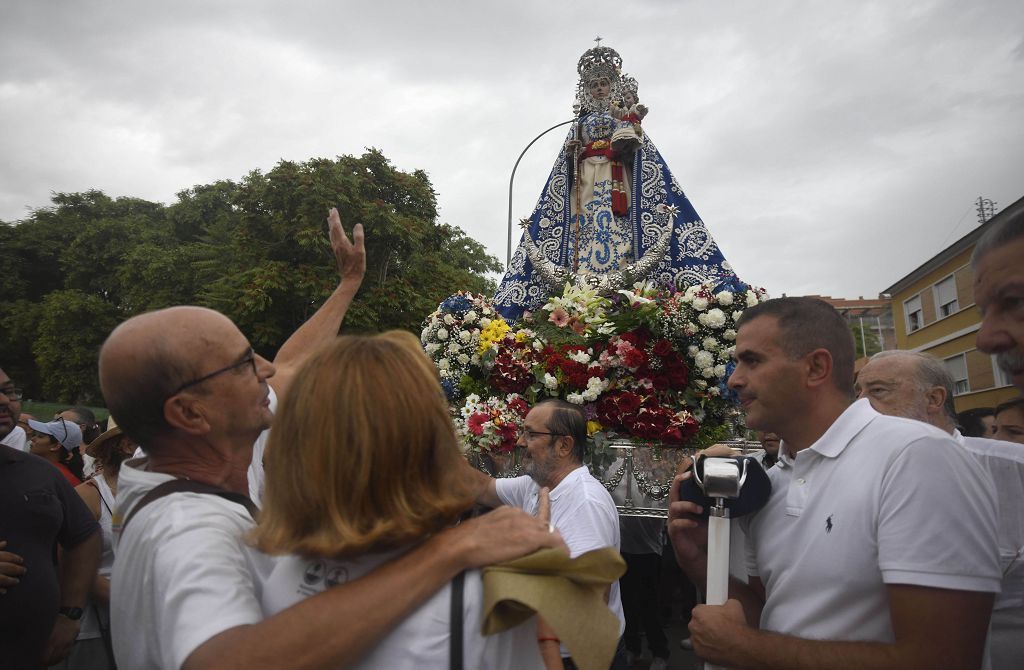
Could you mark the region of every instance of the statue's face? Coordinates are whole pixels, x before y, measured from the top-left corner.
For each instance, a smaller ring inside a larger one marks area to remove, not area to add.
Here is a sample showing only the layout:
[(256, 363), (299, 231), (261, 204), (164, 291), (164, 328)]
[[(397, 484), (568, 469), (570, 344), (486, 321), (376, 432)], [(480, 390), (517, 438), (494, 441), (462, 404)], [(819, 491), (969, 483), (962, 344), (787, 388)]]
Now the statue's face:
[(625, 91), (623, 94), (623, 100), (624, 104), (627, 108), (631, 107), (636, 103), (636, 99), (633, 94), (633, 93), (629, 91)]
[(599, 77), (592, 80), (589, 85), (589, 90), (592, 98), (596, 100), (606, 99), (610, 93), (610, 80), (606, 77)]

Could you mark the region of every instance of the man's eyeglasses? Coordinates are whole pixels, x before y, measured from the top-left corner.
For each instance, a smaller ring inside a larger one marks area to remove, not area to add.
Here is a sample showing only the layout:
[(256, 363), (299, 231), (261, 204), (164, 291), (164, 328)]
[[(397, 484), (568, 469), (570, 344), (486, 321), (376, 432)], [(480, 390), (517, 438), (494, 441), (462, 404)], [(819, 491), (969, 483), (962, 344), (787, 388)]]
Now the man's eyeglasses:
[(247, 364), (251, 365), (254, 376), (258, 376), (254, 350), (250, 347), (246, 355), (240, 360), (232, 364), (203, 376), (185, 383), (180, 386), (169, 395), (172, 396), (176, 395), (186, 389), (204, 382), (226, 372), (234, 370)]
[(0, 389), (0, 394), (4, 395), (11, 401), (17, 401), (23, 399), (23, 389), (11, 386)]
[(536, 439), (536, 437), (541, 435), (554, 436), (565, 436), (565, 434), (559, 433), (540, 431), (531, 430), (523, 428), (518, 432), (518, 437), (524, 437), (528, 440)]

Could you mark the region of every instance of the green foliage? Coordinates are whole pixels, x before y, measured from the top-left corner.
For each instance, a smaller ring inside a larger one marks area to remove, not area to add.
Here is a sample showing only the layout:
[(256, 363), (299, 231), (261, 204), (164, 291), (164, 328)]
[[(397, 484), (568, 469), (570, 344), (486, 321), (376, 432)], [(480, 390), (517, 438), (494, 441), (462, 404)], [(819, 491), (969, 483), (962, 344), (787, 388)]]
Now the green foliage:
[(882, 350), (877, 331), (872, 329), (870, 324), (864, 324), (862, 328), (862, 323), (850, 321), (849, 327), (853, 336), (857, 358), (865, 357), (869, 357)]
[(338, 275), (325, 224), (328, 208), (337, 206), (348, 233), (359, 222), (366, 229), (367, 274), (343, 328), (353, 332), (399, 328), (418, 332), (422, 320), (442, 299), (460, 289), (491, 294), (495, 287), (485, 274), (500, 271), (500, 263), (460, 229), (437, 221), (437, 199), (426, 173), (397, 171), (380, 152), (372, 148), (360, 157), (348, 156), (297, 163), (284, 160), (267, 173), (252, 171), (237, 182), (224, 180), (183, 190), (169, 206), (133, 198), (111, 198), (99, 191), (53, 195), (53, 207), (40, 209), (18, 224), (0, 226), (0, 350), (0, 364), (32, 396), (70, 402), (100, 401), (95, 369), (98, 347), (114, 325), (132, 314), (177, 304), (198, 304), (220, 310), (234, 320), (262, 354), (272, 357), (284, 340), (321, 305), (337, 285)]

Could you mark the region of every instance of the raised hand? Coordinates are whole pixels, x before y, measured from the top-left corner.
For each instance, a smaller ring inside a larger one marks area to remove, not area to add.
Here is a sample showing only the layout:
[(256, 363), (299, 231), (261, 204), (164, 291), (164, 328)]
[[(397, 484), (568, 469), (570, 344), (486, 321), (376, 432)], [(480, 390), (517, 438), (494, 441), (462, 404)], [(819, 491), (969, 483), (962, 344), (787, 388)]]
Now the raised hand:
[(330, 208), (328, 219), (329, 235), (333, 251), (337, 261), (339, 274), (343, 280), (350, 279), (361, 282), (366, 270), (366, 257), (363, 225), (358, 223), (353, 227), (352, 241), (350, 241), (342, 225), (337, 208)]

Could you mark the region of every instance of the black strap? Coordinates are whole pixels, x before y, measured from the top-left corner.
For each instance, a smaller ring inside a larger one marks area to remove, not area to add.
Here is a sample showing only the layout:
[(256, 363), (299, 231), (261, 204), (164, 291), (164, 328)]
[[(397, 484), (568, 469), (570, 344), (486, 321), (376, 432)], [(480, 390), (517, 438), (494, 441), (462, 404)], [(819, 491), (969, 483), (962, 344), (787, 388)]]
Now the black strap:
[[(100, 498), (101, 502), (111, 516), (114, 514), (110, 506), (105, 499), (101, 490), (97, 483), (95, 481), (95, 477), (92, 478), (88, 479), (85, 483), (89, 485), (95, 489), (97, 493)], [(97, 476), (103, 476), (101, 474)]]
[(450, 638), (450, 670), (463, 670), (463, 622), (464, 616), (463, 609), (465, 572), (460, 572), (453, 580), (451, 586), (451, 597), (450, 620), (451, 629)]
[(123, 521), (121, 525), (122, 534), (130, 521), (143, 508), (154, 501), (171, 494), (179, 492), (190, 492), (215, 495), (237, 504), (243, 506), (254, 520), (257, 518), (258, 509), (248, 496), (235, 492), (230, 491), (191, 479), (176, 479), (162, 483), (145, 494)]

